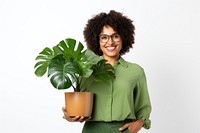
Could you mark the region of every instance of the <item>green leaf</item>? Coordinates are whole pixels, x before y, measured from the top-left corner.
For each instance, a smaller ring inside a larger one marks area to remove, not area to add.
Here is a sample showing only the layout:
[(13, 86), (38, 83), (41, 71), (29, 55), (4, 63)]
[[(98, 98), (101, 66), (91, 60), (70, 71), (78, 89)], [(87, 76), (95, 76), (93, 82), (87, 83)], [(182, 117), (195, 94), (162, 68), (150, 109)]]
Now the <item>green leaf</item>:
[(114, 73), (114, 69), (111, 64), (105, 63), (108, 62), (104, 59), (100, 60), (97, 64), (92, 67), (93, 71), (92, 76), (93, 77), (95, 81), (103, 81), (108, 80), (112, 79), (110, 80), (114, 79), (115, 75)]
[(35, 69), (35, 75), (40, 77), (44, 75), (46, 72), (48, 68), (49, 63), (54, 56), (53, 52), (54, 51), (49, 48), (47, 47), (43, 49), (42, 52), (40, 52), (38, 56), (37, 56), (35, 60), (38, 60), (38, 63), (37, 61), (34, 67)]
[(85, 52), (85, 53), (79, 61), (80, 66), (81, 70), (82, 71), (81, 76), (86, 78), (90, 76), (92, 74), (93, 70), (90, 68), (95, 64), (97, 64), (100, 59), (99, 56), (98, 56), (92, 52), (93, 51), (87, 49)]
[[(76, 40), (68, 38), (69, 39), (67, 39), (60, 41), (60, 43), (55, 47), (54, 48), (55, 53), (58, 53), (63, 54), (66, 59), (79, 60), (81, 59), (85, 51), (82, 49), (84, 48), (82, 43), (78, 42), (80, 43), (76, 44)], [(77, 48), (75, 47), (77, 44)]]
[(99, 61), (99, 56), (95, 55), (92, 51), (88, 50), (84, 50), (83, 44), (81, 42), (77, 43), (76, 40), (68, 38), (60, 42), (57, 46), (52, 49), (54, 49), (54, 53), (61, 54), (63, 54), (63, 58), (64, 56), (65, 60), (67, 60), (74, 63), (79, 70), (79, 75), (83, 76), (84, 77), (88, 77), (92, 74), (93, 70), (90, 68)]
[(48, 47), (44, 48), (45, 49), (41, 52), (39, 53), (42, 55), (48, 55), (46, 56), (50, 55), (49, 56), (53, 55), (53, 51), (49, 48)]
[(36, 75), (40, 77), (44, 75), (46, 73), (48, 64), (44, 61), (41, 61), (36, 63), (34, 68), (36, 68), (35, 72), (35, 76)]
[(79, 75), (80, 71), (78, 64), (74, 63), (76, 62), (67, 61), (63, 56), (64, 55), (59, 55), (52, 59), (49, 65), (48, 77), (51, 77), (50, 80), (53, 86), (58, 89), (66, 89), (72, 86), (73, 83), (77, 81), (77, 77), (76, 74)]

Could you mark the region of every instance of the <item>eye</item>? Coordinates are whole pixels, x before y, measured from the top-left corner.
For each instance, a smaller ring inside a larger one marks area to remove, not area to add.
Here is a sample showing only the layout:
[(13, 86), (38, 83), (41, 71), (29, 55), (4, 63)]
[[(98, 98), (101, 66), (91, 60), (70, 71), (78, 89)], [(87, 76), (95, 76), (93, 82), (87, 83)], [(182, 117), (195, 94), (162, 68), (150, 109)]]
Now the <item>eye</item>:
[(102, 40), (107, 40), (108, 38), (108, 36), (104, 36), (106, 35), (102, 36), (101, 37)]
[(114, 33), (113, 38), (117, 39), (121, 37), (120, 36), (119, 34), (115, 34)]

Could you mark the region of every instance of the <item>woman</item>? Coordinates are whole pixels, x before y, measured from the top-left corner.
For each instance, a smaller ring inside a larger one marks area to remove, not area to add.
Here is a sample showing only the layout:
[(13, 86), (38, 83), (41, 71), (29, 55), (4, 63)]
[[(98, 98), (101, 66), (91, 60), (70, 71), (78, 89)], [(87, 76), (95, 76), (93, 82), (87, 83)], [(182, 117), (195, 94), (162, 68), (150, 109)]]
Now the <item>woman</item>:
[(114, 80), (101, 83), (94, 82), (85, 86), (86, 91), (95, 92), (95, 100), (93, 114), (91, 118), (86, 118), (77, 116), (73, 118), (69, 117), (65, 109), (63, 111), (67, 120), (73, 122), (77, 121), (81, 122), (85, 121), (82, 133), (113, 133), (122, 132), (136, 133), (143, 127), (149, 130), (151, 122), (149, 119), (151, 110), (151, 106), (148, 92), (147, 87), (145, 74), (143, 69), (139, 65), (125, 61), (121, 56), (128, 52), (134, 43), (134, 32), (135, 28), (133, 24), (132, 25), (132, 20), (125, 16), (121, 13), (111, 10), (108, 14), (104, 13), (101, 13), (88, 20), (88, 22), (84, 30), (84, 37), (88, 47), (90, 49), (98, 55), (107, 60), (114, 68), (116, 77)]

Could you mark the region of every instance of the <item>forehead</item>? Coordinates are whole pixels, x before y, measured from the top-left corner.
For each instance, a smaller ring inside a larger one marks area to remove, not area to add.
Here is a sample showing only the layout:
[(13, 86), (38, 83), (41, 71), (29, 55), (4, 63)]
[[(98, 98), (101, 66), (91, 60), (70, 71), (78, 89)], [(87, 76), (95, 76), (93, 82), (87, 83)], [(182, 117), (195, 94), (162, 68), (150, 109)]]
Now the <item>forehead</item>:
[(112, 35), (113, 34), (117, 32), (110, 26), (108, 25), (105, 25), (102, 30), (101, 33), (102, 34)]

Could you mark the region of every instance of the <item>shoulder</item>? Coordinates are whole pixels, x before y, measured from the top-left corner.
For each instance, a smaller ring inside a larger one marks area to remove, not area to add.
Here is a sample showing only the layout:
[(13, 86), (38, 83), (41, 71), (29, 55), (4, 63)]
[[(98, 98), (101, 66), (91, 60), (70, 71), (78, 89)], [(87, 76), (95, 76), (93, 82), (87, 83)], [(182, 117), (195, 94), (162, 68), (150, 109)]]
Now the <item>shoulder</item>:
[(128, 67), (132, 67), (139, 70), (143, 70), (143, 67), (140, 65), (136, 63), (126, 61), (128, 65)]
[(131, 74), (134, 78), (139, 79), (140, 79), (140, 78), (145, 76), (145, 74), (144, 70), (142, 66), (136, 63), (127, 61), (122, 58), (120, 60), (121, 64), (123, 64), (123, 65), (125, 69), (124, 68), (124, 73), (126, 73), (126, 74), (131, 76)]
[(143, 67), (140, 65), (136, 63), (127, 61), (122, 58), (123, 61), (122, 61), (128, 69), (134, 70), (135, 71), (142, 72), (143, 74), (144, 70)]

